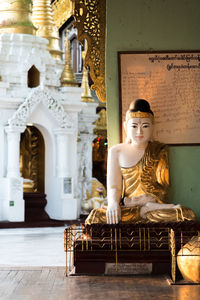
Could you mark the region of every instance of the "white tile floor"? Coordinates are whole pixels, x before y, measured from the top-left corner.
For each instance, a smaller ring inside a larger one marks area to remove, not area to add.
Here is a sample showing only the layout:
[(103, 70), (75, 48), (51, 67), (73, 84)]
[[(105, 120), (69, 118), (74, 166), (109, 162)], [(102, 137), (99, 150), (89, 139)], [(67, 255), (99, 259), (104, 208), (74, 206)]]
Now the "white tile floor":
[(64, 238), (64, 231), (65, 227), (50, 227), (46, 228), (40, 228), (6, 229), (0, 229), (0, 267), (15, 266), (65, 266)]

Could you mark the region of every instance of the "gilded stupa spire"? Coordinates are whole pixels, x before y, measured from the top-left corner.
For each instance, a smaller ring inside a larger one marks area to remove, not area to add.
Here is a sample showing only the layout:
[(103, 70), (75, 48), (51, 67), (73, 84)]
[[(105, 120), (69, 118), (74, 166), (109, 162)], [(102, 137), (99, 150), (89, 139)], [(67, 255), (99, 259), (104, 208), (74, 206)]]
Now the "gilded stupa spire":
[(33, 8), (32, 19), (33, 23), (37, 28), (36, 36), (37, 35), (43, 37), (49, 40), (49, 43), (47, 48), (50, 52), (53, 58), (58, 59), (60, 59), (62, 53), (60, 49), (59, 42), (59, 34), (53, 18), (53, 14), (51, 6), (51, 1), (49, 0), (33, 0)]
[(0, 33), (13, 33), (30, 34), (34, 34), (36, 30), (31, 20), (32, 5), (32, 1), (30, 0), (17, 0), (13, 1), (9, 0), (0, 0)]
[(81, 95), (81, 101), (84, 102), (94, 102), (94, 100), (91, 95), (91, 91), (89, 86), (88, 77), (88, 70), (85, 66), (85, 58), (87, 51), (87, 40), (85, 40), (85, 49), (83, 52), (82, 50), (83, 67), (83, 71), (81, 87), (84, 90), (82, 94)]
[(71, 64), (71, 59), (70, 42), (68, 36), (69, 31), (67, 31), (65, 43), (65, 64), (61, 77), (61, 85), (64, 86), (78, 86), (78, 83), (76, 79), (74, 71)]

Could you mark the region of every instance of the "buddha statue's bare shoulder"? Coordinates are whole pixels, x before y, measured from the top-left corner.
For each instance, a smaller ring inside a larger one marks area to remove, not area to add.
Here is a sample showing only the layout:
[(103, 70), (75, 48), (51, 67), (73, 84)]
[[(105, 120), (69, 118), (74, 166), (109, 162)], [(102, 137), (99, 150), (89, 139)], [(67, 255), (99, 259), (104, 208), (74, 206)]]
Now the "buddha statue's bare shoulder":
[(131, 146), (126, 143), (120, 143), (118, 144), (117, 144), (113, 146), (109, 149), (109, 152), (113, 154), (118, 153), (124, 150), (125, 149), (130, 147)]
[[(123, 164), (124, 158), (123, 160), (124, 155), (127, 151), (127, 147), (128, 145), (124, 143), (120, 143), (120, 144), (115, 145), (110, 148), (108, 154), (108, 161), (113, 160), (113, 163), (118, 163), (119, 165)], [(110, 164), (110, 162), (107, 163)]]

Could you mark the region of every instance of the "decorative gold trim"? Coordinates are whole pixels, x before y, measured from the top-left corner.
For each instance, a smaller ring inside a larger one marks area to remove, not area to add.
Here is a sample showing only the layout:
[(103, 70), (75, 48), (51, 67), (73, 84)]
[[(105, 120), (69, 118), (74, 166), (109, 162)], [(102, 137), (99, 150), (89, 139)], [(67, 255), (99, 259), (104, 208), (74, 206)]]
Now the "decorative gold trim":
[(78, 39), (82, 44), (85, 38), (88, 43), (88, 49), (85, 60), (85, 66), (90, 68), (90, 76), (94, 83), (91, 88), (95, 90), (98, 98), (101, 102), (106, 102), (105, 77), (105, 45), (106, 11), (106, 0), (89, 0), (91, 1), (83, 0), (75, 0), (75, 8), (74, 13), (75, 21), (74, 25), (78, 30)]
[(175, 237), (175, 233), (173, 229), (171, 229), (170, 239), (171, 247), (171, 273), (172, 281), (175, 282), (176, 280), (176, 246)]
[(117, 235), (118, 232), (116, 227), (115, 230), (115, 260), (116, 272), (118, 272), (118, 249), (117, 245), (118, 241), (118, 233)]
[(126, 123), (129, 119), (134, 118), (149, 118), (152, 122), (152, 123), (154, 122), (154, 118), (152, 114), (147, 112), (143, 112), (139, 111), (135, 112), (128, 111), (126, 114)]
[(52, 5), (54, 20), (56, 25), (59, 29), (72, 15), (73, 17), (75, 4), (74, 0), (56, 0), (52, 3), (51, 7)]

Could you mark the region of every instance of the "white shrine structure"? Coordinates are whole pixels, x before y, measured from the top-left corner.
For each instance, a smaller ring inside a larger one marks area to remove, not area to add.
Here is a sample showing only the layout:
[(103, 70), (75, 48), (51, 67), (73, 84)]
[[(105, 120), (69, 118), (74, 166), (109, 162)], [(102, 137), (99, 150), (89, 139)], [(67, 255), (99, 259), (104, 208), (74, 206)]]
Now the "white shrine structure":
[[(82, 88), (74, 86), (61, 86), (60, 80), (64, 65), (63, 61), (52, 56), (47, 48), (48, 40), (40, 36), (23, 33), (4, 33), (0, 33), (0, 146), (0, 221), (24, 222), (25, 206), (23, 196), (23, 185), (25, 180), (20, 173), (20, 139), (21, 135), (29, 125), (36, 127), (43, 137), (45, 150), (44, 161), (44, 192), (46, 196), (47, 203), (45, 210), (51, 219), (62, 220), (68, 220), (77, 219), (81, 212), (81, 201), (85, 198), (86, 190), (91, 188), (92, 174), (92, 141), (95, 137), (93, 133), (94, 123), (97, 118), (96, 111), (97, 103), (84, 103), (81, 99)], [(29, 87), (28, 82), (38, 81), (37, 87)]]

